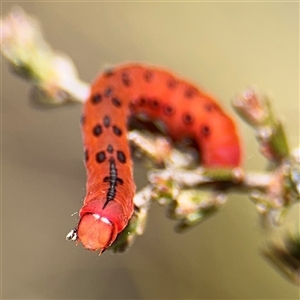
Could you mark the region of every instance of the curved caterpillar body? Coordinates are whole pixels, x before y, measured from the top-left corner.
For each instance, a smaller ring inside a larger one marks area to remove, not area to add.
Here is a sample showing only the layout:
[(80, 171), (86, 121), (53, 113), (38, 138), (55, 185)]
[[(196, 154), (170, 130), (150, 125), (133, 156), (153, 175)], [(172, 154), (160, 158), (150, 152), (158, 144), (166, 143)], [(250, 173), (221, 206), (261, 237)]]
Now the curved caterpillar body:
[(135, 191), (130, 150), (126, 136), (127, 132), (126, 125), (129, 116), (142, 113), (153, 120), (159, 120), (163, 122), (170, 137), (176, 140), (185, 137), (191, 137), (199, 147), (202, 163), (206, 167), (234, 167), (240, 165), (241, 153), (239, 140), (233, 120), (225, 114), (217, 102), (210, 96), (188, 82), (178, 78), (168, 71), (137, 64), (129, 64), (114, 69), (101, 74), (92, 85), (90, 95), (83, 107), (82, 126), (87, 174), (86, 196), (80, 214), (80, 219), (77, 230), (77, 239), (82, 242), (86, 249), (103, 251), (110, 246), (117, 236), (126, 226), (133, 213), (133, 198)]

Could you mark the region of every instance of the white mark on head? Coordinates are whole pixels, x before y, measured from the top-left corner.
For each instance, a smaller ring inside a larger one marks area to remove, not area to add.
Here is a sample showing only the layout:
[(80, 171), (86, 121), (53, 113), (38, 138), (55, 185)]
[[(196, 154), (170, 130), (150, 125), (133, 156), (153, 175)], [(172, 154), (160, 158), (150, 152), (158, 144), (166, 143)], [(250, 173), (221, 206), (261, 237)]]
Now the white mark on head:
[(105, 217), (101, 217), (100, 220), (105, 223), (109, 225), (113, 224), (110, 222), (112, 221), (110, 221)]
[(112, 224), (110, 220), (108, 218), (100, 216), (99, 214), (93, 214), (93, 217), (98, 220), (102, 221), (102, 222), (110, 225)]

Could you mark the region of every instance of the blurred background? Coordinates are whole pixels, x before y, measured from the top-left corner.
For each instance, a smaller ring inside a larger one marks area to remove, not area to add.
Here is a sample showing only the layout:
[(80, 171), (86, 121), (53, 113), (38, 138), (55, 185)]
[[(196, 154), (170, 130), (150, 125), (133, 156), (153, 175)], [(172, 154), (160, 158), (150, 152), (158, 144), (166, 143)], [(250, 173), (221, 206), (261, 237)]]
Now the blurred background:
[[(79, 121), (81, 105), (39, 111), (28, 104), (30, 85), (12, 74), (3, 58), (1, 67), (2, 135), (2, 293), (3, 299), (299, 299), (299, 288), (287, 281), (260, 256), (259, 251), (269, 237), (278, 233), (261, 231), (255, 207), (245, 195), (230, 195), (229, 203), (223, 211), (199, 226), (183, 234), (176, 234), (173, 230), (174, 222), (165, 218), (163, 208), (153, 204), (146, 232), (126, 254), (114, 255), (108, 251), (102, 255), (85, 251), (82, 247), (65, 241), (65, 236), (78, 220), (70, 215), (79, 209), (85, 193), (85, 177)], [(235, 93), (252, 84), (273, 96), (274, 108), (284, 121), (291, 145), (295, 147), (299, 142), (299, 3), (269, 2), (262, 3), (182, 2), (31, 2), (14, 2), (39, 19), (46, 38), (53, 48), (69, 54), (77, 67), (81, 78), (90, 82), (104, 66), (133, 61), (144, 62), (165, 67), (203, 87), (217, 97), (228, 111), (234, 114), (229, 104)], [(263, 170), (266, 162), (258, 152), (253, 132), (236, 116), (245, 148), (244, 167), (249, 170)], [(136, 181), (139, 188), (146, 184), (144, 168), (135, 164)], [(287, 215), (287, 224), (296, 222), (295, 208)], [(11, 10), (12, 3), (2, 2), (2, 16)]]

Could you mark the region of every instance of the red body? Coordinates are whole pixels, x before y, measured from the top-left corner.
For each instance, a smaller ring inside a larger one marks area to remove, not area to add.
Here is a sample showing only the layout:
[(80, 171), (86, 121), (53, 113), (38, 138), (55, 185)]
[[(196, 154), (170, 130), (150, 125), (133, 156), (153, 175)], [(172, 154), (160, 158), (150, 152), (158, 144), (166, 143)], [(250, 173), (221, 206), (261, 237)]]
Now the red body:
[(136, 64), (130, 64), (113, 69), (100, 75), (92, 85), (91, 93), (84, 106), (82, 122), (85, 156), (85, 162), (87, 170), (87, 193), (80, 214), (80, 221), (78, 225), (78, 238), (87, 249), (104, 251), (115, 239), (118, 233), (124, 229), (133, 213), (133, 198), (135, 191), (130, 151), (126, 135), (128, 131), (126, 127), (128, 118), (132, 114), (144, 113), (152, 120), (158, 119), (164, 123), (169, 136), (175, 140), (185, 137), (190, 137), (196, 142), (200, 151), (202, 164), (206, 167), (234, 167), (240, 165), (241, 155), (240, 143), (233, 120), (225, 113), (214, 99), (193, 85), (164, 70)]

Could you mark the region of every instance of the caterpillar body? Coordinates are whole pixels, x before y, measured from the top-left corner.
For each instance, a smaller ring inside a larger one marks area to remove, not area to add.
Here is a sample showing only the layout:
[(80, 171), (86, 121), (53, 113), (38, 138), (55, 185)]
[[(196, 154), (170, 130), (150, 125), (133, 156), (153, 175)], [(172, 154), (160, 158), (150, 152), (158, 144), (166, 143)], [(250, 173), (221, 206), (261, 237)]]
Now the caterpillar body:
[(85, 248), (93, 251), (98, 250), (102, 252), (111, 245), (118, 235), (126, 226), (133, 213), (134, 208), (133, 199), (135, 191), (130, 150), (127, 139), (127, 122), (129, 116), (142, 113), (152, 120), (159, 120), (163, 122), (170, 137), (176, 141), (187, 136), (195, 141), (200, 151), (202, 165), (206, 167), (234, 167), (240, 165), (241, 155), (240, 141), (233, 121), (212, 97), (187, 81), (181, 79), (166, 70), (138, 64), (127, 64), (102, 73), (91, 86), (91, 93), (84, 105), (81, 123), (83, 135), (85, 159), (87, 174), (86, 195), (79, 215), (80, 219), (76, 231), (76, 239), (81, 242)]

